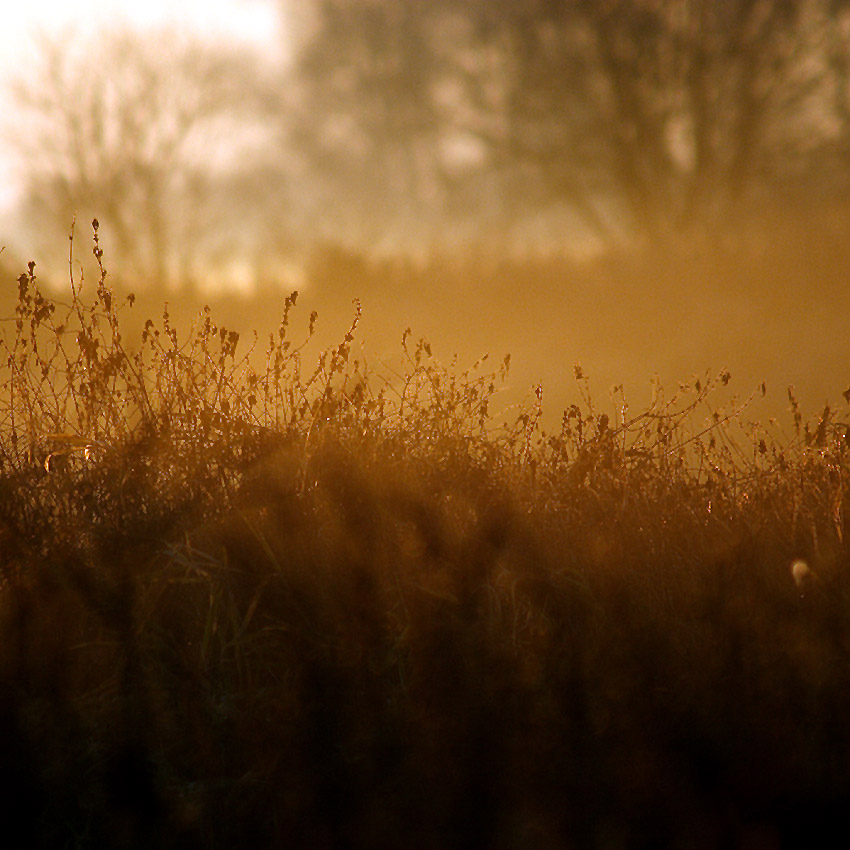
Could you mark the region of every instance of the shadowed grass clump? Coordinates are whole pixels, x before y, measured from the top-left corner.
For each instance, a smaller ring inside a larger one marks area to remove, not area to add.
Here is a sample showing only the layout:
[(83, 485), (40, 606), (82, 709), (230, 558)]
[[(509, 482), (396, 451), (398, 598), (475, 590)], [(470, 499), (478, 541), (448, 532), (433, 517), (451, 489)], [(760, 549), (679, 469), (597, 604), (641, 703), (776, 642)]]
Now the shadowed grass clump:
[(358, 312), (340, 344), (304, 365), (314, 316), (301, 343), (289, 343), (294, 294), (283, 301), (278, 335), (241, 353), (239, 337), (205, 315), (182, 337), (166, 312), (134, 341), (122, 339), (120, 311), (102, 268), (90, 300), (73, 280), (69, 305), (45, 298), (30, 264), (3, 341), (0, 423), (0, 726), (6, 743), (0, 761), (0, 832), (22, 847), (240, 847), (485, 848), (801, 846), (850, 820), (850, 598), (846, 528), (848, 461), (844, 410), (827, 409), (809, 426), (794, 405), (789, 435), (742, 422), (745, 404), (711, 405), (729, 375), (693, 380), (668, 399), (659, 387), (647, 410), (633, 415), (620, 388), (602, 410), (577, 366), (579, 397), (555, 434), (541, 428), (542, 390), (523, 409), (494, 413), (494, 396), (509, 367), (443, 368), (425, 343), (402, 338), (402, 369), (370, 368), (351, 357)]

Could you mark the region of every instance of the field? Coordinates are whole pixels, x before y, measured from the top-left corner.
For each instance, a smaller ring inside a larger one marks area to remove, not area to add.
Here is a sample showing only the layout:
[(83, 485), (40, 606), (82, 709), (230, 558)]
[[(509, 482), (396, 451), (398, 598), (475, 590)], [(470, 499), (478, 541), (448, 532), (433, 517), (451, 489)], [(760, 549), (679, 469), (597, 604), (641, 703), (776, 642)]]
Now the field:
[[(353, 354), (361, 309), (352, 307), (350, 329), (319, 356), (307, 358), (314, 321), (288, 296), (269, 339), (247, 340), (204, 311), (189, 328), (177, 328), (168, 312), (143, 322), (110, 287), (95, 240), (100, 277), (61, 302), (42, 293), (33, 266), (19, 278), (16, 313), (3, 323), (0, 413), (0, 781), (0, 832), (11, 847), (130, 848), (680, 848), (821, 846), (829, 831), (850, 827), (850, 551), (847, 540), (850, 392), (809, 420), (791, 394), (788, 422), (752, 424), (744, 417), (747, 399), (729, 400), (727, 371), (692, 379), (668, 393), (659, 383), (643, 409), (630, 408), (621, 390), (597, 400), (580, 366), (573, 369), (578, 401), (559, 416), (543, 409), (541, 395), (500, 407), (510, 359), (444, 366), (427, 341), (405, 334), (394, 366), (371, 366)], [(125, 337), (126, 317), (141, 333)]]

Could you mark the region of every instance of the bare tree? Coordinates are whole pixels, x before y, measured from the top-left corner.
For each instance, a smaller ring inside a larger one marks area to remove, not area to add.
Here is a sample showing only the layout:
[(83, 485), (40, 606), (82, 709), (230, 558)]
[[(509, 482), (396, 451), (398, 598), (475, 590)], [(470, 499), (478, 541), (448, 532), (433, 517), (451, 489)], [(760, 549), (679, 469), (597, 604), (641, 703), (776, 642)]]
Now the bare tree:
[(311, 15), (300, 18), (305, 31), (296, 60), (295, 95), (286, 112), (291, 141), (305, 166), (304, 181), (318, 215), (317, 228), (324, 228), (328, 235), (347, 231), (374, 242), (387, 227), (397, 234), (407, 226), (421, 226), (440, 188), (438, 179), (440, 118), (436, 111), (432, 92), (435, 72), (432, 41), (426, 24), (443, 0), (425, 4), (411, 0), (388, 3), (369, 0), (318, 0), (310, 5)]
[(170, 31), (153, 34), (115, 33), (70, 50), (66, 42), (45, 42), (34, 66), (15, 84), (15, 96), (26, 117), (17, 130), (15, 139), (25, 191), (24, 209), (38, 240), (38, 250), (50, 256), (75, 215), (86, 222), (96, 215), (103, 224), (104, 240), (124, 276), (162, 284), (185, 274), (211, 234), (232, 223), (226, 204), (217, 203), (216, 185), (225, 173), (231, 186), (236, 172), (250, 170), (250, 140), (262, 133), (265, 104), (260, 70), (252, 58), (243, 52), (223, 53), (219, 47), (188, 40)]
[(748, 198), (763, 195), (789, 179), (807, 152), (800, 136), (801, 130), (810, 139), (822, 136), (817, 127), (815, 103), (825, 92), (827, 70), (819, 60), (815, 21), (817, 3), (780, 0), (730, 0), (721, 4), (694, 0), (666, 0), (662, 2), (615, 0), (585, 7), (584, 17), (594, 36), (598, 68), (606, 91), (605, 105), (598, 118), (610, 130), (605, 138), (610, 165), (634, 220), (642, 220), (652, 231), (683, 223), (715, 223)]

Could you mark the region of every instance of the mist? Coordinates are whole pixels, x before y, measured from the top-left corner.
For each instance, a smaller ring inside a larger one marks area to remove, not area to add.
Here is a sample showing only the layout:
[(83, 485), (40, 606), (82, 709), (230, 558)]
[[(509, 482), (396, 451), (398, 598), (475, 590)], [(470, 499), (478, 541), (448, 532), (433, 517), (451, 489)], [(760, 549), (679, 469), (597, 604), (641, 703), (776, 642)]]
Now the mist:
[(30, 259), (55, 292), (67, 291), (70, 274), (93, 280), (90, 221), (97, 216), (111, 284), (140, 298), (139, 323), (166, 300), (188, 320), (208, 301), (243, 332), (273, 329), (279, 302), (298, 289), (305, 326), (313, 309), (319, 313), (317, 345), (329, 344), (348, 327), (355, 297), (362, 302), (361, 357), (391, 364), (405, 328), (428, 339), (442, 360), (513, 357), (505, 404), (515, 403), (542, 384), (548, 412), (555, 418), (575, 395), (574, 365), (579, 362), (599, 397), (618, 385), (639, 404), (657, 378), (666, 385), (728, 368), (734, 393), (744, 399), (765, 381), (769, 393), (752, 406), (752, 416), (786, 416), (789, 384), (811, 413), (847, 387), (845, 334), (850, 132), (850, 6), (841, 2), (641, 2), (630, 0), (606, 4), (330, 1), (270, 4), (278, 14), (277, 42), (262, 48), (172, 26), (80, 32), (74, 40), (44, 38), (8, 88), (20, 117), (10, 138), (18, 193), (0, 260), (5, 278), (12, 282)]

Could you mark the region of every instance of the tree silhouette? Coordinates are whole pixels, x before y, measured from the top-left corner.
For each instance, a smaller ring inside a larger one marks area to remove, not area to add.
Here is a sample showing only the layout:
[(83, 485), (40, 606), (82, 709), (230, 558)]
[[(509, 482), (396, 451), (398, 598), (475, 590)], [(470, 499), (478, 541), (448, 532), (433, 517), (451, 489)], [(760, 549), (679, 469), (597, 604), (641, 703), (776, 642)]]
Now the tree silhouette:
[(295, 66), (301, 88), (300, 140), (342, 208), (360, 203), (378, 231), (406, 205), (425, 220), (435, 209), (498, 225), (566, 205), (596, 231), (607, 235), (625, 226), (633, 233), (656, 237), (675, 230), (723, 227), (766, 200), (811, 194), (816, 185), (838, 196), (847, 180), (836, 166), (838, 150), (850, 150), (847, 73), (850, 56), (845, 0), (596, 0), (592, 3), (552, 0), (315, 0)]
[(23, 213), (32, 223), (40, 256), (52, 256), (75, 215), (83, 222), (99, 217), (110, 256), (125, 278), (162, 284), (185, 277), (214, 234), (235, 223), (219, 188), (223, 183), (231, 187), (245, 164), (238, 161), (240, 143), (263, 118), (262, 76), (249, 56), (183, 38), (172, 32), (146, 34), (116, 32), (70, 50), (66, 41), (42, 42), (36, 63), (15, 84), (14, 94), (26, 117), (15, 141), (24, 187)]

